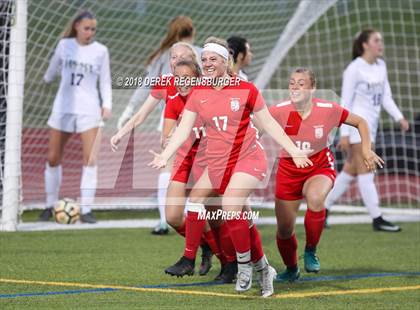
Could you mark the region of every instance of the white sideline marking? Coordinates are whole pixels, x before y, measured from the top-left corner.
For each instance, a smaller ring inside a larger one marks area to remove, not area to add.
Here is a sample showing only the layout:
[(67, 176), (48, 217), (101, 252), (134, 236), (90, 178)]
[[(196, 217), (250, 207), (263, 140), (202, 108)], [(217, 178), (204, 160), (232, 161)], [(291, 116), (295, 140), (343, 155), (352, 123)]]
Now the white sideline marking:
[[(403, 215), (401, 214), (407, 215), (420, 216), (420, 209), (410, 208), (394, 208), (382, 207), (381, 210), (383, 214), (398, 215)], [(367, 208), (363, 206), (339, 205), (333, 205), (330, 210), (331, 212), (350, 213), (359, 213), (368, 214)], [(274, 209), (274, 203), (268, 202), (269, 203), (264, 202), (264, 203), (257, 205), (252, 205), (252, 208), (258, 209), (259, 208), (265, 208)], [(299, 210), (307, 210), (307, 203), (302, 203)]]
[[(118, 210), (131, 209), (136, 210), (153, 209), (157, 209), (157, 200), (152, 198), (110, 198), (108, 199), (98, 199), (93, 207), (94, 210)], [(339, 205), (333, 205), (330, 212), (351, 213), (359, 213), (368, 214), (367, 209), (363, 206)], [(392, 208), (384, 207), (380, 210), (385, 214), (392, 214), (397, 215), (402, 214), (407, 215), (420, 216), (420, 208)], [(250, 200), (249, 202), (253, 209), (265, 208), (274, 209), (274, 202), (263, 202), (256, 200)], [(23, 210), (41, 210), (45, 207), (45, 203), (32, 203), (23, 206)], [(299, 210), (306, 210), (307, 206), (306, 203), (302, 203)]]
[[(98, 229), (121, 228), (151, 228), (156, 226), (160, 220), (157, 219), (140, 219), (136, 220), (117, 220), (99, 221), (95, 224), (86, 224), (78, 223), (71, 225), (66, 225), (49, 222), (38, 222), (22, 223), (18, 224), (18, 231), (43, 231), (66, 230), (79, 230)], [(371, 223), (372, 221), (369, 215), (359, 214), (361, 215), (330, 215), (327, 222), (332, 225), (339, 224), (352, 224)], [(415, 216), (411, 215), (400, 214), (398, 215), (392, 215), (386, 216), (386, 219), (392, 222), (420, 222), (420, 215)], [(276, 217), (263, 217), (256, 220), (256, 223), (262, 225), (276, 225)], [(300, 216), (297, 219), (297, 224), (303, 224), (304, 218)]]

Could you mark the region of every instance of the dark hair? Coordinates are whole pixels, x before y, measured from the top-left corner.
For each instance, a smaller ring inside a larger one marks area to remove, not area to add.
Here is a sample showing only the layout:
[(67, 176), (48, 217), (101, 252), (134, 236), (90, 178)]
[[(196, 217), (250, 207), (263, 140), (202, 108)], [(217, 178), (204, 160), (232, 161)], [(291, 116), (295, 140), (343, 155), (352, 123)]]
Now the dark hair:
[(234, 63), (237, 63), (237, 60), (239, 53), (242, 53), (245, 57), (247, 53), (246, 43), (248, 43), (248, 42), (245, 38), (238, 36), (232, 36), (227, 39), (227, 41), (231, 55), (232, 55)]
[(185, 66), (191, 69), (194, 73), (196, 77), (200, 77), (202, 74), (200, 65), (195, 61), (185, 60), (181, 60), (175, 64), (175, 68), (182, 66)]
[(62, 38), (73, 38), (77, 36), (77, 32), (75, 28), (76, 23), (80, 22), (84, 19), (96, 19), (96, 18), (93, 13), (87, 10), (83, 10), (73, 17), (73, 18), (68, 24), (66, 27), (62, 36)]
[(356, 37), (353, 42), (352, 55), (352, 60), (356, 59), (358, 57), (362, 56), (364, 52), (363, 44), (368, 42), (369, 38), (370, 38), (371, 34), (379, 32), (372, 28), (368, 28), (363, 30), (356, 35)]
[(165, 37), (160, 44), (159, 48), (152, 52), (148, 58), (146, 62), (148, 66), (156, 57), (160, 55), (171, 47), (175, 43), (180, 41), (183, 39), (191, 37), (194, 35), (195, 27), (194, 29), (193, 23), (190, 17), (186, 16), (178, 16), (171, 20), (171, 21), (168, 25), (167, 33)]
[(314, 72), (308, 68), (302, 67), (298, 67), (300, 68), (296, 68), (292, 73), (305, 73), (309, 75), (311, 83), (311, 86), (314, 87), (316, 86), (316, 78)]

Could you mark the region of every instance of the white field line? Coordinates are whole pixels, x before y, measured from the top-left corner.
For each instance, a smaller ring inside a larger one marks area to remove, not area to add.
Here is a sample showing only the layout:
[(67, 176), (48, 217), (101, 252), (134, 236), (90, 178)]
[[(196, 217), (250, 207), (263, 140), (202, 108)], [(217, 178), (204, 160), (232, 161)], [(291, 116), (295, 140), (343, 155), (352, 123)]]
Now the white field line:
[[(140, 210), (157, 208), (157, 201), (153, 198), (116, 198), (115, 197), (108, 199), (98, 199), (93, 207), (94, 210), (113, 210), (136, 209)], [(420, 216), (420, 208), (394, 208), (384, 207), (380, 209), (384, 214), (395, 215), (400, 215), (402, 214), (407, 215)], [(335, 212), (346, 213), (356, 213), (369, 214), (366, 208), (362, 206), (340, 205), (333, 205), (330, 211), (333, 213)], [(250, 205), (255, 209), (263, 208), (274, 209), (274, 202), (268, 202), (250, 201)], [(24, 205), (23, 210), (41, 210), (45, 207), (43, 203), (33, 203), (26, 205)], [(307, 207), (306, 203), (302, 203), (299, 210), (306, 210)]]
[[(67, 230), (79, 230), (98, 229), (121, 228), (152, 228), (158, 224), (159, 220), (155, 219), (140, 219), (136, 220), (119, 220), (99, 221), (95, 224), (86, 224), (78, 223), (71, 225), (66, 225), (49, 222), (40, 222), (20, 223), (18, 226), (18, 231), (44, 231)], [(331, 225), (342, 224), (352, 224), (371, 223), (372, 221), (369, 215), (361, 214), (356, 215), (330, 215), (327, 222)], [(390, 215), (386, 217), (387, 220), (400, 223), (403, 222), (420, 222), (420, 215), (411, 215), (401, 214), (399, 215)], [(276, 217), (262, 217), (256, 220), (256, 223), (260, 225), (276, 225)], [(297, 224), (303, 224), (304, 218), (300, 216), (297, 219)]]

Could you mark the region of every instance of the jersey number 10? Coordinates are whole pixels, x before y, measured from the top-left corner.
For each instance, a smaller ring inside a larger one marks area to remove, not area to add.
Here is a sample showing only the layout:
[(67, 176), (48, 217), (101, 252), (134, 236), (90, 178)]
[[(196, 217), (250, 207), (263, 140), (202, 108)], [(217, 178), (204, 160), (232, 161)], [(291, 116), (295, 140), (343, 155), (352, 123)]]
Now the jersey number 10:
[(310, 142), (302, 141), (295, 141), (297, 148), (299, 148), (301, 150), (309, 150), (311, 149), (311, 145)]

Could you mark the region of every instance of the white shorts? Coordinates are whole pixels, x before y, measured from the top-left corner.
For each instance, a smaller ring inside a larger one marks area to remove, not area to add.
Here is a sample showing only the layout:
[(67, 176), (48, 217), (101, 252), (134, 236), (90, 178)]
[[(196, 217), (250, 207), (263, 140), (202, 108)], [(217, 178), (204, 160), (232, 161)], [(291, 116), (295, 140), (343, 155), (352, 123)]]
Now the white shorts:
[[(352, 144), (357, 144), (361, 143), (361, 138), (360, 136), (357, 128), (350, 126), (349, 127), (349, 143)], [(369, 128), (370, 135), (371, 141), (374, 145), (375, 143), (377, 132), (377, 127), (373, 128)]]
[(61, 114), (53, 114), (49, 118), (47, 123), (51, 128), (70, 133), (81, 133), (93, 128), (103, 127), (104, 124), (100, 116), (72, 114), (67, 113)]

